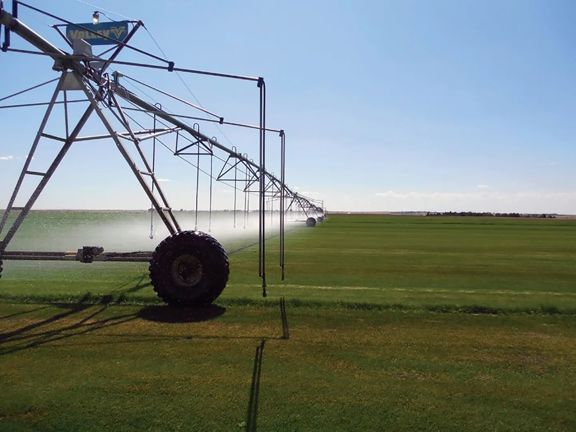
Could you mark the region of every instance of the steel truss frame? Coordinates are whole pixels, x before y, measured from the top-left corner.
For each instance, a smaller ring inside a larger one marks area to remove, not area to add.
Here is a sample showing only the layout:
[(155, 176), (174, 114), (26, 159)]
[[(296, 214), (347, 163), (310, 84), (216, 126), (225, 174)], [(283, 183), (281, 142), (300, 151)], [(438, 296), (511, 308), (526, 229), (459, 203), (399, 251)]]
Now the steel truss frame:
[[(324, 210), (309, 199), (294, 192), (285, 184), (285, 131), (266, 128), (266, 86), (263, 78), (259, 78), (178, 68), (171, 62), (129, 45), (130, 40), (143, 23), (136, 22), (125, 40), (112, 49), (107, 59), (67, 53), (42, 38), (18, 19), (18, 5), (24, 6), (68, 24), (72, 23), (20, 1), (12, 0), (12, 15), (6, 11), (0, 1), (0, 36), (4, 25), (4, 40), (1, 46), (2, 51), (23, 52), (50, 56), (54, 61), (53, 69), (61, 73), (38, 130), (12, 195), (0, 221), (0, 234), (5, 230), (11, 211), (19, 211), (0, 243), (0, 259), (72, 259), (70, 253), (24, 253), (6, 252), (7, 247), (43, 190), (73, 144), (81, 141), (111, 138), (149, 199), (152, 205), (171, 235), (182, 231), (155, 174), (154, 160), (150, 163), (140, 146), (141, 142), (151, 139), (155, 142), (163, 135), (176, 134), (176, 144), (172, 154), (179, 157), (196, 156), (197, 180), (200, 170), (200, 156), (210, 156), (210, 209), (212, 201), (213, 158), (215, 148), (227, 155), (215, 180), (234, 184), (236, 205), (236, 184), (244, 184), (243, 192), (259, 194), (259, 270), (264, 296), (266, 292), (265, 210), (267, 197), (280, 200), (280, 264), (283, 280), (285, 272), (285, 214), (296, 206), (307, 216), (311, 213), (323, 216)], [(208, 119), (174, 114), (164, 111), (161, 106), (150, 104), (125, 88), (120, 82), (121, 74), (114, 72), (111, 79), (106, 71), (113, 64), (122, 64), (256, 82), (259, 92), (259, 126), (224, 121), (224, 118), (170, 94), (154, 89), (177, 100), (200, 110), (216, 119)], [(230, 148), (201, 133), (198, 123), (190, 126), (179, 118), (192, 119), (259, 130), (259, 162), (255, 163), (245, 154), (239, 153), (235, 147)], [(42, 138), (60, 142), (62, 146), (45, 172), (30, 171), (30, 165)], [(281, 155), (281, 174), (280, 179), (266, 170), (266, 132), (278, 133), (280, 137)], [(66, 137), (59, 137), (46, 133), (45, 129), (56, 105), (64, 104)], [(117, 61), (117, 57), (126, 47), (166, 64), (162, 65)], [(39, 182), (22, 208), (14, 206), (24, 180), (29, 176), (41, 177)], [(143, 111), (154, 119), (154, 128), (135, 130), (132, 125), (129, 110)], [(120, 254), (96, 252), (97, 260), (142, 261), (151, 253)], [(93, 136), (79, 136), (82, 129), (92, 116), (98, 117), (108, 134)], [(83, 114), (70, 130), (68, 115), (69, 104), (88, 103)], [(10, 33), (15, 33), (38, 49), (33, 51), (10, 48)], [(78, 100), (68, 100), (67, 90), (70, 79), (77, 83), (86, 98)], [(107, 114), (112, 116), (123, 127), (123, 131), (115, 130)], [(135, 161), (125, 145), (125, 141), (132, 144), (138, 157)], [(44, 104), (22, 104), (2, 107), (21, 107)], [(179, 147), (179, 137), (189, 142)], [(25, 91), (56, 81), (51, 80)], [(198, 211), (198, 190), (196, 196), (196, 211)], [(79, 252), (75, 257), (80, 260), (83, 255)], [(161, 122), (164, 127), (157, 127), (157, 121)], [(63, 93), (63, 100), (59, 101), (59, 95)], [(258, 184), (257, 192), (251, 188)], [(122, 101), (132, 106), (123, 106)]]

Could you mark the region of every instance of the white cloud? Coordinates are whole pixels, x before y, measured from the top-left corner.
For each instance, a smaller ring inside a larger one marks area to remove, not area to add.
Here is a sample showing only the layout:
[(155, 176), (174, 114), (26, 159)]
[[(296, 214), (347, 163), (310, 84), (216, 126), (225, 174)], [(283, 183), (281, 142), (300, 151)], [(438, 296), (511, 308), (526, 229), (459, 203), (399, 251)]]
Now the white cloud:
[(8, 156), (0, 156), (0, 161), (5, 161), (14, 160), (15, 158), (15, 157), (11, 155), (6, 155)]
[(170, 182), (173, 180), (166, 178), (157, 178), (156, 180), (159, 182)]
[(488, 189), (489, 187), (489, 186), (484, 184), (480, 184), (476, 186), (479, 189)]

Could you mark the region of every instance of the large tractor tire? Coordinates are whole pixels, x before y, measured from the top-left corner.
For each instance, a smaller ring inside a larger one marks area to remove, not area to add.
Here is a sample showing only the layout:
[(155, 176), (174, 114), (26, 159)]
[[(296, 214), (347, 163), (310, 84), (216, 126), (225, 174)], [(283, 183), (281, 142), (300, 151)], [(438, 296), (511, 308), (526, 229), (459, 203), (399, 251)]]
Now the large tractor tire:
[(226, 253), (218, 241), (209, 235), (198, 231), (183, 231), (168, 237), (159, 244), (153, 254), (149, 266), (151, 282), (158, 296), (170, 305), (193, 306), (199, 306), (211, 304), (221, 293), (226, 285), (229, 273), (229, 263)]
[(2, 276), (3, 266), (3, 262), (1, 258), (0, 260), (0, 279)]
[(309, 227), (314, 227), (316, 224), (316, 219), (312, 217), (308, 217), (306, 221), (306, 226)]

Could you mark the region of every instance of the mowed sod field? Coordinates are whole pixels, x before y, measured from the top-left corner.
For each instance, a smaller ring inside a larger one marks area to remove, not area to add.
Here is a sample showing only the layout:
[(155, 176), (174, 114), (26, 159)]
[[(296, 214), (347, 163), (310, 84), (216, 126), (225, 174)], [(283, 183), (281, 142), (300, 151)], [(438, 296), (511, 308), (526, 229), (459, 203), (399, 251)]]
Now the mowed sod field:
[[(174, 310), (158, 303), (147, 280), (146, 265), (7, 262), (0, 283), (0, 430), (199, 430), (328, 431), (373, 430), (511, 430), (576, 430), (576, 220), (562, 220), (334, 215), (314, 229), (294, 229), (287, 238), (287, 280), (282, 284), (276, 264), (275, 238), (269, 242), (269, 296), (262, 300), (256, 270), (257, 249), (229, 242), (231, 273), (229, 285), (214, 307), (204, 310)], [(286, 297), (290, 338), (284, 339), (277, 299)], [(261, 346), (259, 392), (252, 386), (255, 350)], [(24, 227), (23, 236), (34, 236), (34, 224)]]

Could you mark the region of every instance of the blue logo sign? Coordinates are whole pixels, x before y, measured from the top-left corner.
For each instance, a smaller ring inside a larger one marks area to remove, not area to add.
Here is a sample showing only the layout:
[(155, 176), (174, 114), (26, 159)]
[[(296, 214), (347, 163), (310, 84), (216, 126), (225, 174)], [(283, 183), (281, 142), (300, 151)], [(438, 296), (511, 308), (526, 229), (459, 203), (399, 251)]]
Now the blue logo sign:
[(83, 24), (71, 24), (66, 27), (66, 36), (71, 41), (82, 39), (91, 45), (109, 45), (116, 44), (123, 41), (128, 36), (128, 21), (120, 21), (116, 22), (108, 22), (96, 24), (89, 23)]

